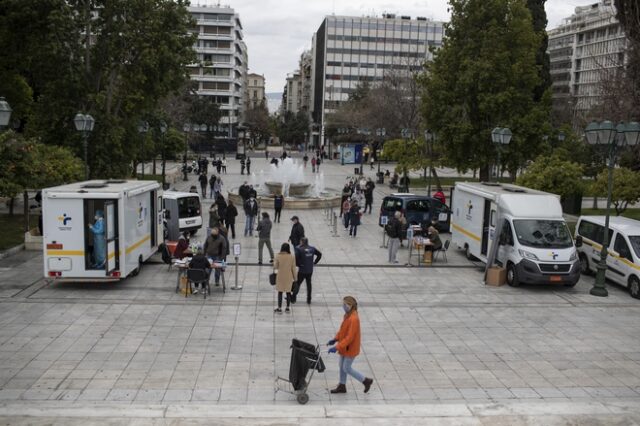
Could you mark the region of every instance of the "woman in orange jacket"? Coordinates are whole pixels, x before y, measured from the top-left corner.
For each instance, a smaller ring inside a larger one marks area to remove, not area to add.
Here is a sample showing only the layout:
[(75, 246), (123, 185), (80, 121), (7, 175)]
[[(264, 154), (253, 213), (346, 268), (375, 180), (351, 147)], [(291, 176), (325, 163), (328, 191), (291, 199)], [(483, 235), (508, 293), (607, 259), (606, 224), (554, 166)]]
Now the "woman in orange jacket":
[(345, 314), (340, 329), (334, 338), (328, 342), (328, 346), (333, 346), (327, 352), (334, 353), (338, 352), (340, 356), (339, 364), (340, 374), (340, 380), (338, 386), (330, 391), (333, 394), (342, 393), (346, 393), (346, 383), (347, 375), (351, 375), (355, 379), (364, 385), (364, 393), (368, 392), (373, 382), (372, 378), (366, 378), (363, 374), (352, 368), (352, 364), (356, 357), (360, 351), (360, 343), (361, 339), (360, 324), (357, 309), (357, 301), (351, 296), (346, 296), (343, 300), (343, 307)]

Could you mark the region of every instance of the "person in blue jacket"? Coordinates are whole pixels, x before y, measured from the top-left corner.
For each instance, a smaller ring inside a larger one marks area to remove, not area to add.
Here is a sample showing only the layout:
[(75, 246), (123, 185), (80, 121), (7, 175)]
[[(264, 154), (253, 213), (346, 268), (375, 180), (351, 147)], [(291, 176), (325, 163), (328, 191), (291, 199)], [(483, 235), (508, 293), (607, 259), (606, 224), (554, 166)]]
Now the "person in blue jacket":
[(314, 265), (318, 263), (322, 257), (322, 253), (314, 247), (310, 246), (307, 238), (303, 237), (300, 241), (302, 243), (295, 249), (296, 257), (296, 263), (298, 267), (298, 280), (294, 287), (291, 300), (293, 304), (296, 302), (298, 292), (303, 281), (306, 281), (307, 295), (307, 304), (311, 304), (312, 288), (311, 277), (312, 279), (313, 269)]
[(93, 225), (89, 224), (89, 228), (93, 234), (93, 257), (94, 263), (91, 268), (100, 268), (104, 267), (106, 254), (106, 247), (104, 223), (104, 214), (102, 210), (97, 210), (95, 213), (95, 222)]

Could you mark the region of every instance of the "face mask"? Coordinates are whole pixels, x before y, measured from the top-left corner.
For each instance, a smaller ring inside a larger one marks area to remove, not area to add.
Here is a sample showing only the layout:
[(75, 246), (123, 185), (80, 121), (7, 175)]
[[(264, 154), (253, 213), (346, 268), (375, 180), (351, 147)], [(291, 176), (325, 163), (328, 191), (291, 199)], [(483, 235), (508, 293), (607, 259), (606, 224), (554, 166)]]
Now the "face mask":
[(343, 309), (345, 313), (348, 313), (351, 309), (349, 305), (345, 304), (343, 304)]

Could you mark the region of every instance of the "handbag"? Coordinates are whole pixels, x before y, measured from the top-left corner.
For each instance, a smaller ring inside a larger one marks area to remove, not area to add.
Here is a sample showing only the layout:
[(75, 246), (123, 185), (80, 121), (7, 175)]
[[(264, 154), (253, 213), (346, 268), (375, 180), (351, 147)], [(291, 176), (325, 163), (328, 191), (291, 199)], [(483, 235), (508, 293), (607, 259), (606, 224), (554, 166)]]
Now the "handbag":
[(277, 274), (278, 273), (274, 272), (269, 275), (269, 282), (272, 286), (276, 285), (276, 282)]

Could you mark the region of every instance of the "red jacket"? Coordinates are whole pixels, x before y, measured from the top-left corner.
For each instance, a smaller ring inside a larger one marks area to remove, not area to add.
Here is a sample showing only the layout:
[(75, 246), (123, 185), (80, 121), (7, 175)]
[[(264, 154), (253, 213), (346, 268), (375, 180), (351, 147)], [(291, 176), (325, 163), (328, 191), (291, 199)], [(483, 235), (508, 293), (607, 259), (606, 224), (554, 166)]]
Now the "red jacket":
[(343, 321), (339, 330), (335, 337), (338, 342), (336, 345), (337, 350), (340, 355), (348, 357), (356, 357), (360, 352), (361, 335), (359, 317), (357, 311), (353, 311), (345, 315)]

